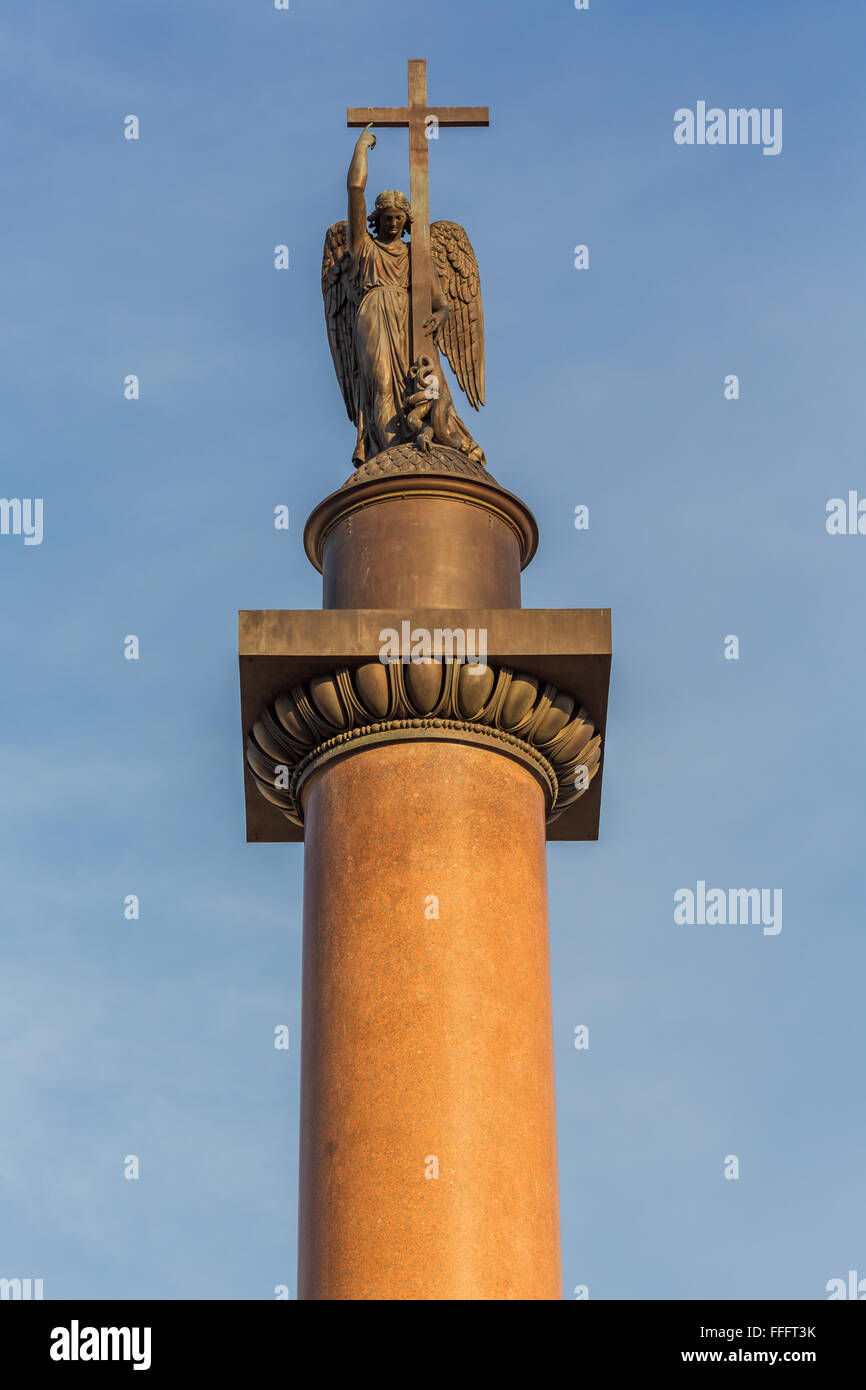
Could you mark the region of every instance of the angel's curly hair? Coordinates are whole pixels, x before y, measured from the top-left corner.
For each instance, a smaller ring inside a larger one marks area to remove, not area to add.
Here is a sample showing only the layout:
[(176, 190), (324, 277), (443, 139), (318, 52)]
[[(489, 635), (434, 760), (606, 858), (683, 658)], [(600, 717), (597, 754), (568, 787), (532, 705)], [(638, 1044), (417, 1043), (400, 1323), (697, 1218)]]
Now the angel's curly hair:
[(405, 215), (406, 221), (405, 231), (411, 228), (413, 221), (411, 206), (405, 194), (398, 190), (389, 190), (381, 193), (376, 198), (373, 212), (367, 218), (369, 227), (377, 234), (379, 229), (379, 217), (382, 211), (387, 208), (396, 208)]

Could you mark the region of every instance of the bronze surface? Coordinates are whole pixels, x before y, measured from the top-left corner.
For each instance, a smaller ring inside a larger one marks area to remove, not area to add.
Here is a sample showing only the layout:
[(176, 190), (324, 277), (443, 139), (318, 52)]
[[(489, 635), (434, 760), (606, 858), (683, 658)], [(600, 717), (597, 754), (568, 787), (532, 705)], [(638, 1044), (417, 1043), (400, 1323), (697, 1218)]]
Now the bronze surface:
[(511, 668), (439, 660), (414, 664), (372, 662), (319, 676), (281, 693), (253, 725), (247, 745), (247, 761), (263, 797), (298, 827), (303, 823), (301, 801), (307, 781), (325, 762), (359, 753), (380, 742), (437, 741), (471, 743), (521, 762), (536, 776), (545, 794), (547, 821), (554, 820), (586, 793), (599, 767), (600, 741), (586, 712), (570, 693)]
[[(611, 650), (609, 610), (525, 610), (438, 608), (321, 610), (293, 611), (256, 610), (240, 613), (239, 652), (244, 759), (247, 739), (256, 721), (281, 693), (315, 677), (327, 677), (341, 667), (353, 669), (379, 659), (381, 632), (410, 619), (412, 627), (487, 630), (487, 662), (530, 673), (542, 681), (574, 694), (598, 735), (604, 739)], [(247, 837), (249, 841), (301, 841), (304, 832), (262, 797), (251, 771), (244, 760)], [(603, 767), (599, 768), (585, 794), (546, 827), (548, 840), (598, 839)]]
[(412, 466), (419, 453), (413, 446), (388, 451), (389, 468), (340, 488), (316, 506), (305, 527), (305, 548), (312, 563), (323, 572), (323, 604), (325, 608), (469, 606), (515, 608), (520, 606), (520, 571), (532, 559), (537, 543), (537, 525), (528, 507), (517, 497), (488, 478), (473, 476), (446, 465), (462, 457), (454, 450), (436, 449), (442, 472), (418, 472)]
[[(426, 451), (437, 444), (450, 446), (483, 464), (484, 454), (456, 412), (439, 355), (441, 345), (462, 389), (475, 409), (484, 403), (485, 348), (479, 273), (474, 251), (464, 227), (453, 221), (437, 221), (431, 228), (429, 214), (429, 120), (451, 125), (486, 125), (486, 112), (478, 108), (439, 108), (442, 119), (427, 106), (426, 62), (410, 60), (408, 106), (392, 110), (384, 125), (406, 125), (410, 139), (410, 199), (397, 189), (378, 194), (372, 215), (367, 216), (368, 155), (377, 145), (369, 120), (357, 141), (347, 176), (348, 219), (332, 224), (326, 233), (322, 261), (322, 287), (329, 344), (347, 412), (358, 429), (353, 460), (358, 465), (393, 445), (414, 440)], [(349, 126), (356, 124), (353, 110), (347, 112)], [(403, 239), (405, 231), (412, 234), (408, 246)]]

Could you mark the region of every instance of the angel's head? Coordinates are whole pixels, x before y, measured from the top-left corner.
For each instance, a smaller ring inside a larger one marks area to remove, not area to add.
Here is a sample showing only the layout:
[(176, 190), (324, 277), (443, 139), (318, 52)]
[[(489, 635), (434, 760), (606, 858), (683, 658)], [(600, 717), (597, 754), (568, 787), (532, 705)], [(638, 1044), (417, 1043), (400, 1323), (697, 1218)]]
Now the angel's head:
[(375, 200), (374, 210), (368, 218), (368, 223), (376, 238), (384, 242), (392, 242), (401, 238), (404, 232), (411, 227), (413, 219), (409, 201), (403, 193), (397, 190), (391, 190), (380, 193)]

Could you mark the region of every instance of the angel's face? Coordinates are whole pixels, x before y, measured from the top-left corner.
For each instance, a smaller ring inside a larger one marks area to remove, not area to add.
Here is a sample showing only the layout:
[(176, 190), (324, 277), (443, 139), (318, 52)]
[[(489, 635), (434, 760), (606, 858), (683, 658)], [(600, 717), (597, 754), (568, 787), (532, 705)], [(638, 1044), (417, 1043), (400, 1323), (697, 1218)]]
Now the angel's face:
[(387, 207), (380, 210), (378, 216), (378, 236), (381, 241), (391, 242), (401, 237), (406, 225), (406, 215), (396, 207)]

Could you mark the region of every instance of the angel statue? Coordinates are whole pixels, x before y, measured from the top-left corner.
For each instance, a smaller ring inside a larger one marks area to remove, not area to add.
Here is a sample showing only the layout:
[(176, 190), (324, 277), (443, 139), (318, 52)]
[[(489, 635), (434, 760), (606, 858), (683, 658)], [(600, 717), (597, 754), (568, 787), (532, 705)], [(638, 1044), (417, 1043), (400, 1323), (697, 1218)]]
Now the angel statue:
[[(414, 362), (410, 351), (411, 295), (410, 248), (403, 235), (412, 230), (413, 214), (407, 197), (399, 190), (380, 193), (368, 218), (365, 197), (369, 152), (377, 142), (368, 125), (357, 142), (348, 173), (348, 221), (335, 223), (327, 230), (323, 254), (322, 285), (329, 344), (348, 414), (358, 431), (353, 460), (356, 467), (392, 446), (413, 441), (426, 452), (434, 443), (456, 449), (484, 465), (484, 454), (458, 416), (436, 355), (419, 354)], [(430, 226), (432, 309), (423, 330), (444, 351), (460, 385), (475, 410), (484, 403), (484, 331), (478, 265), (466, 231), (455, 222), (439, 221)]]

